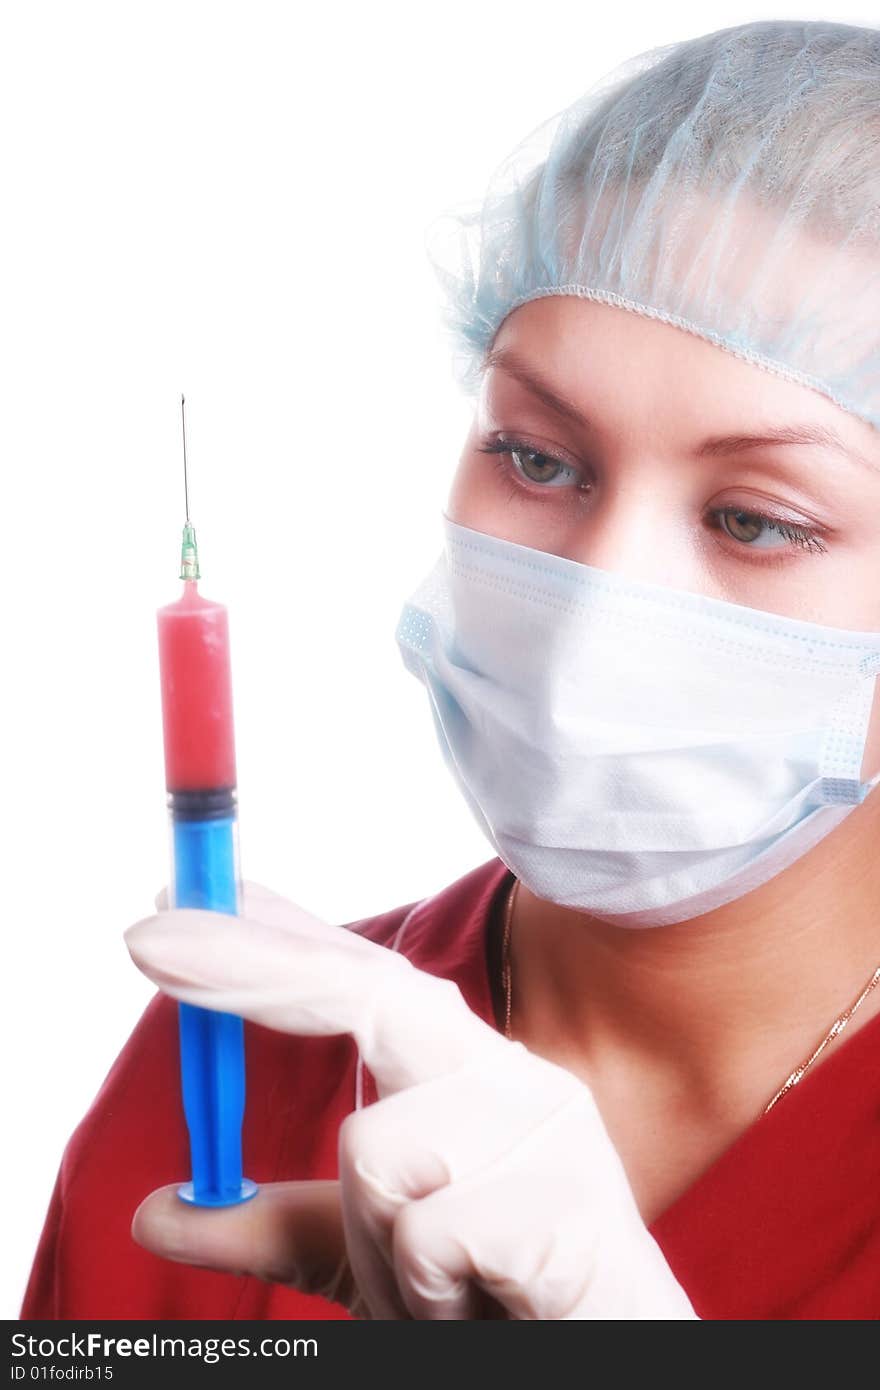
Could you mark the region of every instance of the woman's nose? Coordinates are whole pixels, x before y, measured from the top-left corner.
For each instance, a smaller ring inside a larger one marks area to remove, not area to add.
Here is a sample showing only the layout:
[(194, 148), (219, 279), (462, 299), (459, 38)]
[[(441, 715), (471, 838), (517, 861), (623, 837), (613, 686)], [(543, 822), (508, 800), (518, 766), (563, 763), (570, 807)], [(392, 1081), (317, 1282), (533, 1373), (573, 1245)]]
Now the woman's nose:
[(701, 573), (681, 524), (663, 505), (645, 490), (628, 489), (613, 496), (596, 499), (595, 506), (580, 518), (566, 540), (566, 558), (632, 579), (673, 587), (688, 588), (701, 585)]
[(635, 577), (645, 578), (655, 570), (658, 535), (656, 528), (656, 507), (645, 506), (645, 499), (628, 488), (626, 493), (602, 496), (597, 493), (566, 535), (566, 556), (582, 564), (593, 564), (598, 570), (612, 570)]

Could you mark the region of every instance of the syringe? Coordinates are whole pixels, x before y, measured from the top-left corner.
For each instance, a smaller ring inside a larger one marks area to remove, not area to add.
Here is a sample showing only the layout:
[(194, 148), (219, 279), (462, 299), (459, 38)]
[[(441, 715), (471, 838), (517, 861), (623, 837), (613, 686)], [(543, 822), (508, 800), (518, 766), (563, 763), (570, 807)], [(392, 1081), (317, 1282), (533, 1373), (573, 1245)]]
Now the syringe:
[[(183, 597), (157, 611), (167, 797), (172, 831), (170, 907), (209, 909), (237, 915), (241, 909), (235, 760), (227, 608), (198, 595), (197, 584), (200, 574), (196, 536), (189, 515), (186, 446), (185, 398), (181, 396), (186, 512), (179, 577), (184, 580)], [(200, 1206), (225, 1206), (245, 1201), (257, 1192), (256, 1184), (242, 1176), (241, 1132), (245, 1098), (243, 1021), (240, 1017), (179, 1002), (178, 1008), (183, 1105), (190, 1138), (192, 1180), (177, 1189), (181, 1199)]]

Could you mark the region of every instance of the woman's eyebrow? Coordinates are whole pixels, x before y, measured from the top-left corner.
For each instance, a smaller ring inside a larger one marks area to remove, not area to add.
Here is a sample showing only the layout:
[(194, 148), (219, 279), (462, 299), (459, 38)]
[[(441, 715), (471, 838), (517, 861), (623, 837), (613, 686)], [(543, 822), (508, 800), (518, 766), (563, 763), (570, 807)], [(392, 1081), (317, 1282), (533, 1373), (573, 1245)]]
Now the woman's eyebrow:
[(555, 413), (586, 432), (595, 428), (588, 418), (569, 400), (554, 389), (538, 370), (526, 364), (510, 349), (499, 348), (490, 350), (484, 361), (484, 371), (493, 367), (503, 371), (518, 381)]
[(703, 441), (694, 452), (702, 457), (741, 452), (757, 447), (806, 444), (831, 449), (849, 460), (854, 461), (875, 472), (880, 468), (880, 464), (873, 462), (853, 446), (846, 443), (830, 428), (816, 424), (799, 425), (764, 428), (761, 433), (750, 435), (739, 434), (714, 436)]
[[(847, 443), (830, 428), (817, 423), (763, 428), (760, 433), (719, 435), (706, 438), (694, 451), (696, 457), (713, 457), (729, 453), (743, 452), (760, 447), (804, 444), (828, 448), (874, 472), (880, 471), (880, 462), (873, 461), (852, 445)], [(493, 367), (503, 371), (518, 381), (555, 413), (585, 432), (595, 428), (591, 421), (574, 403), (554, 389), (537, 369), (525, 363), (512, 349), (498, 348), (490, 351), (485, 358), (484, 370)]]

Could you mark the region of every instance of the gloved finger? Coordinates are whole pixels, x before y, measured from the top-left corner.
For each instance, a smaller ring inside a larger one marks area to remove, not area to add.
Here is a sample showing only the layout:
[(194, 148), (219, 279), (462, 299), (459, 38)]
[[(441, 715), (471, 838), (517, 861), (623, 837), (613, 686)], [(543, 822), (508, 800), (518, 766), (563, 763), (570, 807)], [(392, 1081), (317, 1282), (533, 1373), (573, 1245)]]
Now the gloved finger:
[(452, 1071), (482, 1048), (509, 1047), (509, 1041), (468, 1008), (456, 983), (419, 970), (405, 957), (342, 927), (332, 926), (287, 901), (283, 924), (211, 911), (180, 909), (141, 920), (126, 930), (125, 940), (135, 964), (163, 991), (188, 1003), (235, 1014), (282, 1032), (316, 1035), (352, 1033), (382, 1096)]
[(249, 1202), (229, 1208), (202, 1208), (181, 1203), (176, 1184), (156, 1189), (139, 1206), (132, 1221), (132, 1236), (140, 1245), (164, 1258), (231, 1273), (252, 1275), (339, 1302), (357, 1317), (367, 1313), (351, 1271), (344, 1237), (339, 1182), (329, 1180), (264, 1184)]
[(611, 1140), (589, 1087), (567, 1070), (511, 1042), (504, 1054), (479, 1056), (455, 1071), (344, 1117), (339, 1136), (339, 1164), (346, 1240), (353, 1276), (381, 1317), (446, 1319), (490, 1316), (484, 1305), (502, 1306), (513, 1319), (695, 1318), (693, 1307), (643, 1223), (621, 1159)]
[(522, 1042), (509, 1041), (503, 1052), (480, 1052), (456, 1069), (346, 1115), (339, 1131), (338, 1152), (340, 1179), (358, 1194), (358, 1206), (368, 1212), (372, 1233), (389, 1234), (401, 1202), (420, 1198), (437, 1188), (483, 1170), (509, 1152), (534, 1148), (534, 1137), (561, 1110), (578, 1103), (580, 1162), (597, 1172), (608, 1164), (611, 1142), (590, 1089), (574, 1073), (529, 1051)]
[[(473, 1317), (474, 1285), (500, 1303), (514, 1320), (697, 1319), (688, 1296), (673, 1275), (657, 1242), (643, 1225), (616, 1154), (609, 1147), (607, 1154), (619, 1175), (592, 1171), (588, 1160), (582, 1162), (583, 1110), (574, 1103), (557, 1111), (536, 1135), (529, 1154), (522, 1148), (501, 1156), (495, 1163), (404, 1207), (393, 1227), (392, 1254), (395, 1282), (410, 1315), (417, 1320)], [(347, 1236), (353, 1272), (359, 1278), (354, 1242)]]
[[(252, 880), (245, 880), (241, 882), (242, 916), (258, 916), (261, 920), (270, 921), (276, 920), (281, 924), (285, 916), (290, 910), (290, 900), (271, 889)], [(154, 897), (154, 904), (158, 912), (169, 910), (169, 890), (166, 884)]]
[(356, 1280), (369, 1294), (375, 1317), (485, 1317), (497, 1291), (474, 1283), (477, 1268), (442, 1250), (450, 1265), (444, 1278), (441, 1261), (428, 1250), (423, 1264), (418, 1249), (404, 1246), (412, 1255), (412, 1298), (402, 1293), (409, 1266), (399, 1267), (394, 1251), (400, 1239), (399, 1223), (413, 1220), (404, 1213), (438, 1191), (458, 1190), (463, 1180), (476, 1179), (479, 1203), (507, 1239), (519, 1240), (523, 1232), (519, 1206), (499, 1210), (493, 1175), (510, 1156), (527, 1169), (539, 1146), (560, 1143), (560, 1154), (542, 1152), (527, 1197), (533, 1209), (542, 1204), (551, 1168), (569, 1178), (573, 1167), (567, 1130), (557, 1142), (556, 1114), (578, 1108), (578, 1153), (574, 1163), (581, 1183), (587, 1170), (601, 1176), (610, 1142), (589, 1089), (570, 1072), (529, 1052), (520, 1042), (510, 1042), (503, 1054), (479, 1054), (454, 1071), (346, 1116), (340, 1128), (338, 1154), (347, 1245)]
[(394, 1226), (392, 1244), (394, 1278), (410, 1317), (425, 1320), (474, 1319), (481, 1291), (498, 1300), (512, 1319), (559, 1319), (590, 1316), (584, 1310), (592, 1269), (583, 1242), (583, 1220), (580, 1209), (587, 1186), (569, 1173), (564, 1183), (557, 1180), (542, 1187), (539, 1222), (529, 1216), (535, 1207), (535, 1174), (499, 1165), (435, 1192), (403, 1208)]
[[(502, 1304), (512, 1319), (605, 1319), (624, 1316), (693, 1317), (684, 1292), (673, 1278), (658, 1247), (643, 1225), (621, 1162), (601, 1126), (586, 1087), (579, 1088), (540, 1121), (521, 1141), (503, 1150), (494, 1159), (400, 1209), (391, 1232), (391, 1259), (395, 1284), (411, 1317), (419, 1319), (473, 1318), (477, 1288)], [(354, 1278), (359, 1279), (359, 1229), (346, 1234)]]

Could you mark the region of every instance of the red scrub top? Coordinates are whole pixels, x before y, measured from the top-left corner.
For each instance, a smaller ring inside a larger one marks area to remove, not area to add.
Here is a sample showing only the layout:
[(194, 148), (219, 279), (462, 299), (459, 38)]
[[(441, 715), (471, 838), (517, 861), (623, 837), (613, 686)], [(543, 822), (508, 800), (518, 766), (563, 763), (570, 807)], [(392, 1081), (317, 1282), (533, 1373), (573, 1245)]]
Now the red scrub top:
[[(702, 1319), (874, 1319), (880, 1316), (880, 1014), (846, 1039), (773, 1109), (750, 1126), (649, 1228)], [(177, 1003), (158, 993), (147, 1008), (65, 1150), (22, 1308), (26, 1319), (349, 1319), (342, 1305), (249, 1277), (229, 1275), (163, 1260), (139, 1247), (129, 1235), (133, 1212), (150, 1190), (189, 1175), (188, 1139), (180, 1100)], [(246, 1022), (247, 1106), (243, 1138), (246, 1173), (258, 1182), (338, 1178), (337, 1135), (342, 1118), (356, 1106), (357, 1050), (351, 1036), (293, 1037)], [(370, 939), (403, 951), (418, 968), (456, 980), (469, 1007), (500, 1028), (497, 993), (501, 910), (510, 874), (495, 857), (429, 898), (347, 925)], [(363, 1105), (378, 1099), (371, 1076), (361, 1068)]]

